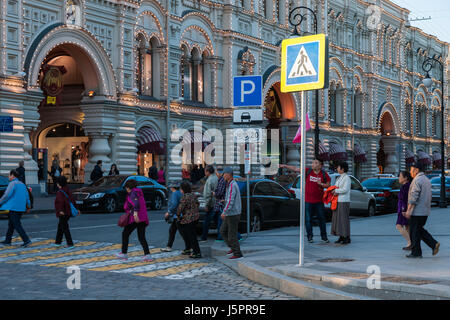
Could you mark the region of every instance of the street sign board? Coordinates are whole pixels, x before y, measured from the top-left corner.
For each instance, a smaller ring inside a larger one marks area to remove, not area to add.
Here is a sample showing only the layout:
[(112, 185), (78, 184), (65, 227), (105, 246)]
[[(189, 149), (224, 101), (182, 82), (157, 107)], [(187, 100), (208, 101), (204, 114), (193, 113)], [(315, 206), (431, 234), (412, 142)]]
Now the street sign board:
[(234, 77), (233, 82), (233, 106), (238, 107), (249, 107), (254, 106), (261, 107), (262, 103), (262, 76), (257, 75), (255, 76), (238, 76)]
[(13, 132), (13, 117), (9, 116), (0, 116), (0, 132)]
[(257, 108), (259, 109), (235, 109), (233, 112), (233, 122), (236, 124), (245, 124), (249, 123), (262, 122), (263, 120), (263, 112), (261, 108)]
[(293, 92), (320, 89), (328, 87), (328, 40), (326, 34), (319, 34), (310, 36), (292, 38), (283, 40), (282, 45), (281, 68), (281, 92)]

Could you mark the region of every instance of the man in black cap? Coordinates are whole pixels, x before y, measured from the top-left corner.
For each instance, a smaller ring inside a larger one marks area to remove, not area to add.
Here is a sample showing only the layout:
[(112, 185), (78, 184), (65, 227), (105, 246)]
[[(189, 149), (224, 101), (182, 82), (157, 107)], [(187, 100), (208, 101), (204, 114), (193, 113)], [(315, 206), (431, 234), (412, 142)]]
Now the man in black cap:
[(440, 245), (424, 228), (426, 222), (431, 210), (432, 188), (430, 180), (425, 176), (424, 172), (425, 166), (421, 163), (417, 162), (411, 166), (410, 172), (412, 177), (414, 178), (409, 189), (408, 200), (408, 208), (404, 215), (408, 220), (409, 218), (411, 243), (411, 254), (406, 256), (408, 258), (422, 258), (422, 252), (420, 244), (422, 239), (433, 251), (433, 256), (438, 253)]

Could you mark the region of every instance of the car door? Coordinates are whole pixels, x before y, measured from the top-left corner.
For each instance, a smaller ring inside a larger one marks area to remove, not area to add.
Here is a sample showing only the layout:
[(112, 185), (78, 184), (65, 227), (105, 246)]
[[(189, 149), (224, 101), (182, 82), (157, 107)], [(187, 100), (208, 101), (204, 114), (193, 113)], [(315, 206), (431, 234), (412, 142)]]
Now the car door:
[(351, 176), (350, 175), (351, 183), (350, 205), (350, 210), (354, 212), (356, 211), (360, 211), (367, 210), (368, 208), (366, 204), (366, 198), (363, 192), (363, 188), (359, 182), (355, 177)]
[(272, 218), (276, 219), (276, 223), (284, 224), (289, 225), (299, 222), (299, 213), (300, 215), (299, 206), (299, 200), (294, 198), (280, 185), (275, 182), (270, 183), (272, 191), (272, 198), (275, 205), (276, 209)]
[(272, 197), (272, 189), (269, 181), (261, 181), (254, 184), (253, 194), (251, 198), (251, 205), (252, 211), (250, 215), (259, 214), (262, 221), (265, 225), (270, 224), (273, 220), (277, 218), (277, 214), (276, 205)]

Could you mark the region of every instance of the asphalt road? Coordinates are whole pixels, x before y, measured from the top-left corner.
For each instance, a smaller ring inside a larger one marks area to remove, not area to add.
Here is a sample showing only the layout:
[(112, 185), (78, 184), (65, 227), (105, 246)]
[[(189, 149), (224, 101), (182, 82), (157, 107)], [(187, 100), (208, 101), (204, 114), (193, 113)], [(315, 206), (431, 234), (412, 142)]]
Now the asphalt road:
[[(52, 246), (56, 232), (57, 220), (54, 214), (24, 215), (22, 223), (33, 244), (27, 248), (20, 248), (21, 240), (17, 238), (12, 247), (0, 246), (0, 282), (2, 286), (2, 299), (164, 299), (187, 300), (299, 299), (246, 280), (225, 266), (208, 257), (208, 247), (216, 238), (212, 233), (208, 242), (200, 244), (205, 257), (194, 261), (180, 254), (185, 245), (178, 233), (171, 253), (163, 253), (159, 250), (167, 245), (168, 225), (164, 220), (164, 211), (149, 211), (150, 224), (147, 229), (146, 234), (154, 261), (145, 263), (140, 260), (143, 253), (135, 231), (130, 238), (129, 260), (125, 261), (115, 258), (114, 254), (120, 251), (121, 235), (122, 229), (116, 225), (121, 213), (109, 214), (83, 214), (70, 220), (71, 235), (75, 241), (75, 249), (56, 248)], [(2, 219), (0, 223), (0, 239), (3, 241), (9, 221)], [(76, 285), (75, 273), (67, 269), (72, 265), (79, 268), (79, 290)], [(70, 289), (69, 280), (75, 288)]]

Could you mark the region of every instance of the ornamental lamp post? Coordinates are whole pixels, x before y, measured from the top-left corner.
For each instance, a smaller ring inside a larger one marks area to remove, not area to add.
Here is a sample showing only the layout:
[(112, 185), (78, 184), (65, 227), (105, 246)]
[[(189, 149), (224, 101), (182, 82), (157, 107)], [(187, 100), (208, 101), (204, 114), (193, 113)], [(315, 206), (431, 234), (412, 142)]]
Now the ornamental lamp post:
[[(289, 14), (289, 22), (294, 28), (293, 36), (300, 36), (299, 30), (298, 30), (303, 21), (305, 21), (308, 15), (313, 17), (314, 25), (314, 30), (315, 34), (318, 34), (318, 30), (317, 17), (316, 13), (311, 9), (307, 7), (303, 6), (299, 6), (292, 9)], [(319, 126), (319, 91), (315, 89), (315, 158), (319, 158), (319, 135), (320, 131)]]
[(444, 128), (444, 102), (445, 104), (444, 95), (444, 67), (442, 63), (436, 58), (432, 57), (433, 58), (428, 58), (423, 62), (422, 68), (426, 73), (426, 75), (422, 82), (427, 88), (431, 88), (432, 82), (433, 82), (429, 74), (430, 70), (434, 68), (437, 63), (440, 67), (441, 75), (441, 182), (440, 195), (439, 208), (447, 208), (447, 202), (445, 190), (445, 172), (444, 168), (445, 158)]

